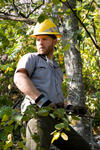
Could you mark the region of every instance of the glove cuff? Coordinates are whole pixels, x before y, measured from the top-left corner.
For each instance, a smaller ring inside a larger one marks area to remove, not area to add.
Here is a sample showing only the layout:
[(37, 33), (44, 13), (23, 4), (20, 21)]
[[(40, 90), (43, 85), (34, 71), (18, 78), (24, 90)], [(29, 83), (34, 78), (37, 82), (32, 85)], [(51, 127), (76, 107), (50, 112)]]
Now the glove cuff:
[(37, 106), (41, 108), (41, 107), (46, 106), (47, 106), (52, 103), (49, 99), (47, 99), (42, 93), (35, 101), (35, 102), (37, 105)]

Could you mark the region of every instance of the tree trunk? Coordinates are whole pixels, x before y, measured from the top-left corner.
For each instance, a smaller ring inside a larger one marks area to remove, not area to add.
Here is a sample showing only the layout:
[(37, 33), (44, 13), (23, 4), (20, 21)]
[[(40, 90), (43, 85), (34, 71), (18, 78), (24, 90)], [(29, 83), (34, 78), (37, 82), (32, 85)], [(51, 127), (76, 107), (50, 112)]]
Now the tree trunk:
[[(66, 75), (69, 80), (67, 83), (67, 100), (73, 105), (84, 106), (85, 104), (85, 98), (83, 85), (82, 80), (82, 63), (80, 51), (78, 49), (77, 50), (75, 46), (77, 42), (77, 36), (76, 32), (78, 29), (78, 22), (76, 18), (72, 12), (71, 14), (66, 16), (66, 18), (63, 23), (63, 44), (64, 46), (69, 43), (70, 44), (70, 48), (69, 49), (65, 51), (64, 59), (65, 65)], [(90, 138), (89, 131), (89, 123), (86, 118), (83, 118), (79, 121), (78, 121), (76, 125), (72, 127), (76, 130), (76, 131), (86, 139), (89, 141), (89, 136)], [(67, 2), (71, 5), (72, 8), (75, 8), (76, 4), (76, 0), (68, 0), (63, 7), (63, 9), (64, 11), (68, 9), (69, 8)], [(69, 23), (69, 26), (66, 25)]]

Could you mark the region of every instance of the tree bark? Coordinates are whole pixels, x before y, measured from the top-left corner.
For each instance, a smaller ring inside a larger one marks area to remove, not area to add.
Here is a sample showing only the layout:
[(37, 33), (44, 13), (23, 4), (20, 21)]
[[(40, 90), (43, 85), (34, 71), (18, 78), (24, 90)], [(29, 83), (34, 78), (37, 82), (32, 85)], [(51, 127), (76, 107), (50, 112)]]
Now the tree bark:
[[(85, 97), (83, 85), (82, 78), (82, 63), (81, 56), (80, 52), (75, 46), (77, 42), (77, 35), (76, 31), (78, 30), (78, 21), (76, 17), (75, 17), (72, 12), (71, 14), (66, 16), (66, 18), (63, 23), (63, 44), (65, 47), (66, 43), (68, 43), (70, 44), (70, 48), (69, 49), (65, 51), (64, 59), (65, 65), (66, 75), (69, 80), (67, 83), (67, 100), (73, 105), (84, 106), (85, 104)], [(78, 121), (76, 125), (72, 127), (76, 130), (76, 131), (86, 139), (89, 141), (90, 141), (89, 128), (89, 123), (86, 118), (83, 118), (79, 121)], [(67, 2), (71, 5), (72, 8), (75, 8), (76, 6), (76, 0), (68, 0), (66, 3), (66, 5), (63, 6), (63, 9), (64, 11), (68, 9), (70, 7), (67, 7)], [(65, 25), (69, 23), (69, 26), (67, 26)]]
[(27, 18), (20, 17), (12, 15), (4, 15), (0, 14), (0, 19), (2, 20), (6, 20), (19, 21), (24, 22), (31, 25), (34, 23), (35, 23), (34, 20)]

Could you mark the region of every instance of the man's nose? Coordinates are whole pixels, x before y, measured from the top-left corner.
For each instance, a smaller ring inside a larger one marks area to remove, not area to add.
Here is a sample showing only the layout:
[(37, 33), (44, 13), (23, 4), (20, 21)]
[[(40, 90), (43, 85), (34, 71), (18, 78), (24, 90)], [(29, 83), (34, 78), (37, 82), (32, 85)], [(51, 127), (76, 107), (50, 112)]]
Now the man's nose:
[(43, 44), (43, 40), (41, 39), (39, 42), (39, 44)]

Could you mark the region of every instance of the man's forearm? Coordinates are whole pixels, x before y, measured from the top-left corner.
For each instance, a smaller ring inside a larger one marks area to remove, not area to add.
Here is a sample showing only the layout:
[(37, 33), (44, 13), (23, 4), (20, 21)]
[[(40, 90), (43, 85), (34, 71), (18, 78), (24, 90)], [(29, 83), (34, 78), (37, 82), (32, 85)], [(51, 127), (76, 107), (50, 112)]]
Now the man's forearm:
[(14, 76), (14, 82), (20, 91), (26, 95), (28, 95), (30, 98), (35, 99), (40, 95), (40, 91), (37, 90), (32, 82), (27, 75), (28, 74), (26, 74), (22, 72), (17, 72)]

